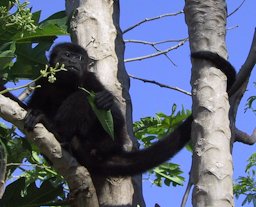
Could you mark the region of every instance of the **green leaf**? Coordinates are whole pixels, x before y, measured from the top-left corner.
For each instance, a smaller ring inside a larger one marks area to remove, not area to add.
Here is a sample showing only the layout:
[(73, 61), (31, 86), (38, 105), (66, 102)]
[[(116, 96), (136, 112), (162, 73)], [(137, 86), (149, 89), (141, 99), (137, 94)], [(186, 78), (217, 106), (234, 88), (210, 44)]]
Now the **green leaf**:
[(11, 79), (18, 78), (26, 78), (33, 79), (37, 77), (38, 77), (39, 73), (40, 70), (46, 66), (44, 65), (48, 62), (45, 55), (45, 51), (49, 49), (52, 43), (50, 42), (39, 43), (35, 48), (32, 43), (24, 44), (17, 44), (16, 47), (17, 47), (16, 52), (17, 58), (15, 63), (10, 72)]
[(104, 129), (111, 137), (114, 141), (114, 127), (113, 118), (110, 110), (106, 110), (98, 109), (95, 104), (95, 94), (92, 92), (90, 92), (83, 88), (79, 88), (82, 90), (86, 92), (90, 96), (87, 96), (88, 101), (93, 110), (101, 124)]
[(45, 203), (49, 203), (57, 200), (58, 196), (62, 194), (63, 194), (63, 189), (62, 185), (57, 185), (59, 186), (53, 185), (53, 184), (50, 179), (45, 181), (38, 187), (37, 188), (36, 183), (31, 183), (26, 189), (25, 184), (25, 179), (26, 178), (22, 177), (7, 186), (3, 197), (0, 201), (0, 206), (7, 207), (17, 207), (15, 206), (23, 207), (28, 206), (33, 207), (44, 206)]
[(6, 187), (5, 192), (1, 200), (0, 201), (0, 206), (9, 207), (20, 206), (19, 203), (21, 201), (22, 197), (21, 198), (21, 193), (25, 186), (25, 178), (21, 178), (13, 182)]
[(168, 186), (171, 184), (174, 186), (178, 185), (182, 185), (184, 181), (184, 179), (181, 175), (182, 171), (180, 170), (179, 165), (171, 163), (165, 163), (155, 168), (154, 167), (153, 172), (154, 172), (156, 177), (154, 181), (154, 183), (158, 186), (162, 186), (162, 182), (164, 181), (164, 184)]
[[(181, 179), (177, 176), (172, 176), (168, 175), (163, 172), (162, 173), (159, 169), (155, 169), (154, 172), (159, 175), (163, 178), (164, 178), (170, 181), (171, 182), (178, 184), (178, 185), (182, 185), (184, 181), (184, 179)], [(169, 182), (165, 182), (167, 181), (164, 182), (169, 184)]]
[(15, 42), (6, 42), (8, 43), (0, 44), (0, 71), (2, 75), (4, 69), (9, 69), (13, 64), (12, 60), (14, 59), (16, 55), (15, 54), (16, 47), (15, 46)]

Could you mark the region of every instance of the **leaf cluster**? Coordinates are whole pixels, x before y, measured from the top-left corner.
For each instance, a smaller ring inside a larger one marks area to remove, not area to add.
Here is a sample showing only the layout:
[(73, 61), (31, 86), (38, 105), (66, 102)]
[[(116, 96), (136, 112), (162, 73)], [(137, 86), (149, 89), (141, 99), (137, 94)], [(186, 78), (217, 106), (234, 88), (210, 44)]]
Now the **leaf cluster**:
[[(143, 147), (148, 147), (163, 137), (167, 134), (172, 132), (179, 124), (191, 114), (189, 110), (184, 110), (183, 107), (181, 111), (177, 112), (177, 107), (175, 103), (172, 107), (171, 114), (167, 115), (163, 113), (157, 113), (155, 117), (148, 117), (142, 118), (138, 121), (134, 123), (134, 129), (135, 135), (140, 141)], [(157, 167), (150, 171), (151, 174), (154, 174), (155, 178), (153, 182), (155, 185), (160, 186), (164, 184), (168, 186), (172, 185), (174, 186), (178, 185), (182, 185), (185, 178), (181, 176), (182, 172), (179, 167), (179, 165), (168, 162), (161, 165)]]
[(40, 206), (45, 203), (54, 202), (66, 199), (66, 193), (64, 189), (65, 184), (63, 178), (55, 172), (55, 171), (44, 158), (43, 156), (39, 154), (39, 150), (35, 146), (31, 144), (23, 137), (17, 131), (14, 127), (9, 128), (2, 124), (0, 127), (0, 138), (4, 146), (6, 155), (1, 156), (1, 161), (7, 158), (7, 164), (5, 178), (8, 184), (5, 190), (3, 197), (0, 201), (0, 206)]
[[(245, 113), (248, 109), (250, 109), (255, 113), (256, 113), (256, 109), (255, 109), (254, 105), (256, 98), (256, 96), (252, 96), (248, 98), (247, 101), (245, 109)], [(256, 82), (254, 82), (254, 88), (256, 86)]]
[(256, 172), (256, 153), (254, 153), (248, 160), (248, 164), (245, 171), (247, 174), (247, 176), (240, 176), (237, 180), (234, 186), (234, 193), (236, 197), (237, 198), (242, 195), (246, 196), (243, 202), (242, 205), (243, 207), (247, 202), (248, 204), (252, 203), (254, 207), (256, 207), (256, 182), (255, 178)]
[[(21, 79), (34, 79), (38, 77), (47, 76), (50, 81), (54, 81), (54, 74), (62, 68), (47, 68), (43, 70), (47, 62), (45, 51), (49, 50), (55, 39), (60, 35), (68, 35), (66, 23), (67, 19), (65, 11), (57, 12), (41, 22), (41, 11), (31, 12), (27, 2), (15, 0), (0, 0), (0, 84), (4, 84), (9, 81), (15, 81)], [(57, 202), (65, 200), (67, 196), (67, 192), (65, 189), (65, 183), (62, 177), (56, 173), (34, 145), (30, 144), (14, 126), (8, 127), (2, 124), (0, 126), (0, 133), (1, 145), (0, 149), (1, 179), (2, 182), (8, 182), (3, 197), (0, 201), (0, 206), (32, 206), (53, 205), (57, 206)]]
[(47, 62), (45, 51), (49, 50), (53, 42), (57, 37), (59, 35), (66, 35), (68, 34), (66, 25), (67, 19), (65, 11), (57, 12), (41, 22), (40, 19), (41, 11), (39, 11), (32, 13), (30, 8), (28, 8), (28, 2), (21, 3), (17, 0), (13, 1), (8, 1), (4, 0), (0, 2), (0, 64), (1, 84), (2, 84), (10, 80), (14, 81), (21, 78), (24, 79), (33, 79), (39, 75), (40, 69), (44, 67)]
[[(25, 32), (32, 33), (37, 29), (37, 27), (34, 23), (34, 19), (32, 17), (32, 13), (31, 13), (29, 8), (27, 7), (29, 3), (27, 2), (20, 3), (18, 0), (16, 0), (12, 2), (9, 1), (9, 5), (4, 7), (5, 3), (3, 1), (0, 7), (0, 27), (4, 30), (12, 31), (15, 34), (20, 34), (21, 37), (23, 37)], [(14, 5), (16, 7), (16, 11), (11, 13), (11, 9)]]
[(7, 187), (5, 191), (4, 197), (0, 200), (0, 206), (5, 207), (17, 207), (15, 206), (23, 207), (27, 207), (50, 206), (59, 206), (56, 204), (60, 202), (63, 204), (62, 200), (60, 195), (63, 193), (63, 186), (61, 185), (54, 185), (54, 183), (51, 179), (43, 181), (41, 184), (31, 183), (30, 184), (26, 186), (26, 179), (25, 177), (21, 177), (9, 185)]

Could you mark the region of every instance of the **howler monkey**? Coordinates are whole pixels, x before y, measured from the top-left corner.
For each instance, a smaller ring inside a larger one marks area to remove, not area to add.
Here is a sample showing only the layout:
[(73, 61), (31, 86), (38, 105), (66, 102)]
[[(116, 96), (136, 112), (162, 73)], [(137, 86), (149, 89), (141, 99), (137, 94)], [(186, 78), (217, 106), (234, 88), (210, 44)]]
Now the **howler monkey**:
[[(94, 73), (90, 72), (88, 68), (90, 61), (86, 51), (81, 47), (72, 43), (63, 43), (54, 47), (50, 55), (49, 62), (52, 67), (57, 63), (64, 64), (67, 71), (61, 71), (56, 74), (57, 81), (51, 84), (44, 79), (40, 79), (36, 84), (42, 87), (36, 88), (28, 104), (29, 109), (25, 121), (25, 128), (31, 131), (38, 122), (43, 123), (49, 131), (53, 132), (62, 145), (72, 153), (81, 164), (85, 166), (94, 173), (113, 176), (121, 176), (132, 175), (141, 173), (158, 165), (172, 157), (184, 147), (190, 139), (191, 130), (192, 116), (189, 117), (172, 132), (148, 148), (136, 151), (127, 152), (121, 147), (127, 136), (124, 129), (125, 121), (117, 105), (114, 100), (114, 96), (108, 91), (96, 77)], [(111, 109), (114, 122), (115, 139), (113, 140), (103, 129), (87, 100), (87, 93), (78, 88), (82, 87), (88, 90), (96, 93), (95, 103), (98, 108), (103, 109)], [(236, 72), (230, 63), (215, 53), (203, 51), (192, 53), (191, 58), (205, 59), (210, 61), (225, 73), (228, 79), (228, 91), (235, 80)]]

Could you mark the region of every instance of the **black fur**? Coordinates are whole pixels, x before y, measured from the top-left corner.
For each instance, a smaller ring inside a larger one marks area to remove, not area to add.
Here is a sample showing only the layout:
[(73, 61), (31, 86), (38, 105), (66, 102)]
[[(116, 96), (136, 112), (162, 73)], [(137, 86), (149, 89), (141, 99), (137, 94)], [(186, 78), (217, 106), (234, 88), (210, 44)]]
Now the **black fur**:
[[(113, 100), (113, 95), (105, 89), (105, 88), (92, 72), (88, 72), (88, 65), (91, 60), (84, 49), (77, 45), (70, 43), (63, 43), (55, 47), (52, 51), (50, 57), (50, 65), (53, 66), (58, 62), (65, 65), (67, 72), (61, 72), (57, 73), (57, 81), (52, 84), (43, 79), (36, 82), (42, 87), (36, 89), (28, 103), (29, 111), (25, 121), (25, 127), (31, 131), (38, 122), (42, 122), (51, 131), (52, 131), (65, 148), (71, 151), (80, 163), (85, 166), (94, 173), (114, 176), (123, 175), (132, 175), (141, 173), (158, 165), (172, 157), (184, 147), (190, 139), (191, 130), (192, 116), (188, 118), (178, 127), (171, 133), (150, 147), (142, 150), (127, 152), (122, 149), (122, 145), (127, 137), (124, 124), (124, 118), (119, 109)], [(96, 92), (96, 105), (100, 108), (111, 109), (114, 121), (115, 129), (115, 141), (104, 131), (87, 101), (87, 94), (79, 89), (79, 86)], [(234, 76), (233, 68), (226, 60), (214, 53), (204, 51), (201, 53), (193, 53), (191, 57), (206, 59), (211, 61), (226, 74), (232, 86), (235, 77)]]
[[(227, 91), (229, 92), (236, 79), (236, 72), (234, 68), (227, 60), (215, 53), (208, 51), (199, 51), (191, 54), (191, 57), (197, 59), (204, 59), (209, 61), (213, 63), (215, 67), (219, 69), (226, 75), (227, 79)], [(229, 96), (233, 95), (234, 94), (229, 94)]]
[[(51, 53), (49, 62), (51, 66), (55, 66), (57, 62), (64, 65), (67, 70), (56, 73), (56, 81), (50, 84), (44, 77), (35, 83), (42, 87), (36, 88), (31, 98), (28, 103), (29, 110), (25, 119), (25, 129), (32, 130), (38, 122), (43, 123), (49, 131), (53, 132), (64, 148), (72, 152), (79, 162), (86, 165), (88, 159), (93, 159), (100, 160), (107, 155), (111, 153), (115, 153), (122, 149), (123, 142), (127, 137), (125, 133), (124, 122), (122, 114), (114, 101), (114, 97), (101, 83), (97, 78), (94, 73), (88, 71), (88, 66), (91, 61), (84, 49), (77, 45), (69, 43), (64, 43), (54, 47)], [(95, 100), (96, 106), (101, 109), (111, 109), (114, 122), (115, 142), (112, 139), (105, 131), (98, 120), (87, 100), (88, 93), (78, 88), (81, 87), (96, 93)], [(93, 166), (88, 166), (88, 168), (93, 168)]]

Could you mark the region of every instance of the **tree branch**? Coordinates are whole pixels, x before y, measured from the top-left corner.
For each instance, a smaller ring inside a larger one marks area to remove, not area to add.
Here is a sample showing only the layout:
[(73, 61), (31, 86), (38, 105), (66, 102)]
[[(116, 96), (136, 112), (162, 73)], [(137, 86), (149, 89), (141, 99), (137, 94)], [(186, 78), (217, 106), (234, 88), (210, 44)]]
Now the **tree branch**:
[(241, 131), (235, 127), (235, 114), (237, 113), (237, 109), (246, 89), (248, 84), (250, 75), (256, 63), (256, 30), (255, 30), (250, 50), (248, 55), (237, 76), (237, 78), (235, 82), (228, 93), (233, 94), (230, 98), (230, 108), (229, 112), (231, 119), (231, 124), (233, 131), (234, 136), (231, 137), (235, 141), (241, 142), (250, 145), (255, 143), (256, 136), (254, 131), (252, 135), (250, 136), (247, 134)]
[(8, 98), (0, 94), (0, 115), (2, 118), (18, 127), (27, 137), (30, 141), (34, 143), (40, 150), (52, 163), (54, 168), (64, 177), (68, 184), (70, 189), (71, 194), (71, 198), (76, 197), (82, 198), (88, 205), (86, 206), (99, 207), (94, 204), (96, 203), (98, 204), (96, 193), (89, 173), (85, 167), (79, 165), (77, 161), (66, 151), (62, 149), (59, 143), (56, 139), (53, 134), (46, 130), (46, 129), (41, 123), (37, 124), (32, 132), (28, 132), (24, 130), (24, 118), (27, 112), (22, 108), (15, 102)]
[[(183, 38), (185, 39), (175, 40), (168, 40), (157, 42), (152, 42), (137, 40), (126, 40), (123, 42), (128, 43), (135, 43), (148, 45), (153, 47), (156, 51), (161, 52), (161, 50), (156, 47), (156, 45), (163, 44), (171, 42), (179, 42), (186, 41), (189, 39), (187, 38)], [(176, 66), (176, 65), (167, 54), (164, 54), (169, 61), (175, 66)]]
[(166, 54), (172, 50), (176, 49), (183, 45), (184, 45), (187, 40), (188, 39), (185, 39), (175, 46), (174, 46), (162, 51), (148, 55), (134, 58), (127, 59), (123, 62), (125, 62), (140, 61), (146, 59), (155, 57), (161, 55)]
[[(242, 93), (243, 94), (246, 88), (246, 87), (244, 86), (248, 84), (248, 80), (253, 69), (256, 63), (256, 29), (254, 32), (254, 35), (249, 53), (245, 62), (242, 66), (238, 74), (237, 73), (237, 78), (235, 82), (229, 92), (230, 94), (234, 94), (235, 92), (239, 90), (241, 94)], [(242, 92), (238, 89), (240, 89), (243, 88)]]
[(123, 31), (123, 35), (124, 34), (127, 32), (144, 23), (152, 21), (166, 17), (175, 16), (179, 15), (180, 14), (185, 13), (182, 11), (178, 11), (180, 12), (173, 13), (163, 14), (155, 17), (149, 18), (147, 18), (143, 20), (128, 28)]
[(152, 42), (140, 40), (124, 40), (125, 43), (135, 43), (142, 44), (151, 45), (155, 46), (161, 44), (169, 43), (172, 42), (170, 43), (177, 42), (181, 42), (186, 40), (187, 42), (188, 38), (182, 38), (184, 39), (172, 40), (165, 40), (157, 42)]
[(161, 82), (157, 82), (153, 80), (150, 80), (137, 77), (134, 76), (129, 74), (129, 77), (134, 79), (142, 81), (146, 83), (150, 83), (160, 86), (158, 87), (166, 88), (178, 91), (187, 95), (191, 96), (191, 93), (182, 89), (181, 89), (177, 87), (168, 86), (168, 85), (160, 83)]
[(254, 129), (252, 135), (248, 135), (248, 134), (236, 128), (235, 129), (235, 141), (250, 145), (252, 145), (256, 143), (256, 129)]
[(229, 14), (226, 16), (229, 17), (239, 10), (245, 2), (247, 0), (243, 0), (239, 6), (233, 11)]
[(31, 85), (31, 87), (29, 87), (22, 91), (22, 92), (18, 97), (19, 100), (24, 101), (33, 91), (34, 89), (32, 88), (36, 86), (35, 85)]

